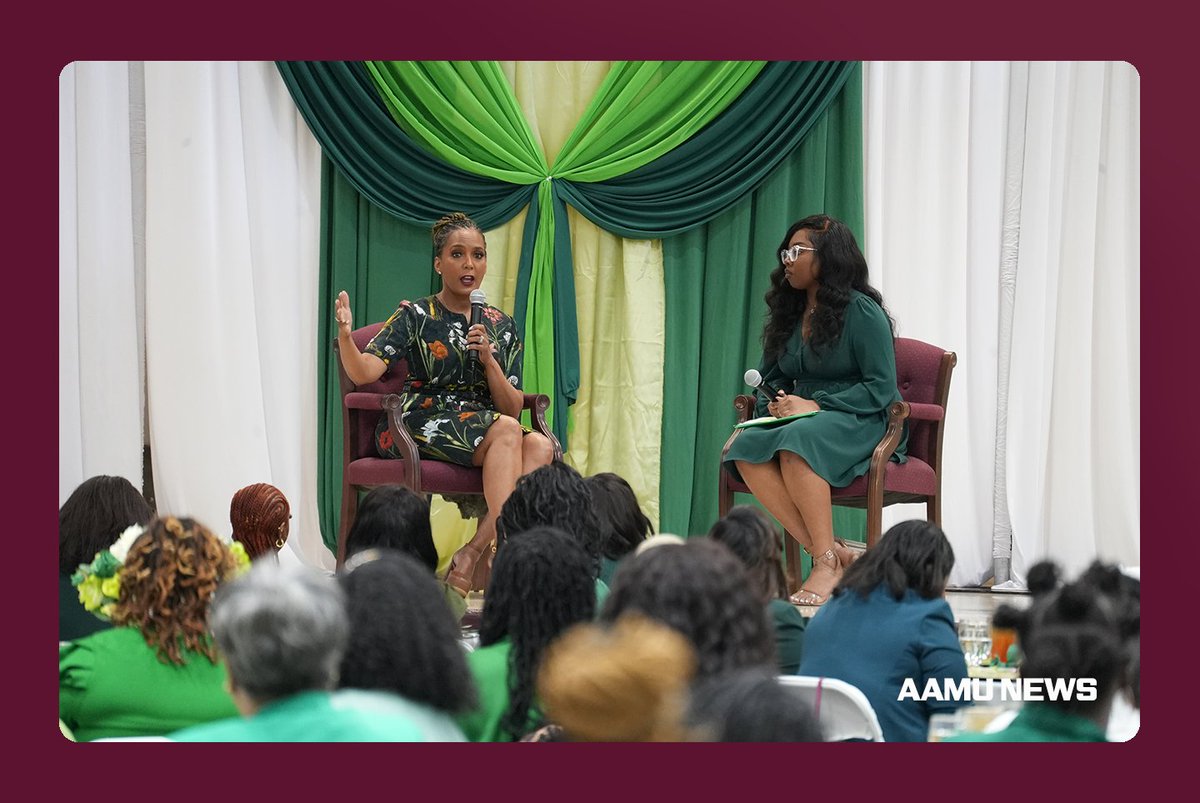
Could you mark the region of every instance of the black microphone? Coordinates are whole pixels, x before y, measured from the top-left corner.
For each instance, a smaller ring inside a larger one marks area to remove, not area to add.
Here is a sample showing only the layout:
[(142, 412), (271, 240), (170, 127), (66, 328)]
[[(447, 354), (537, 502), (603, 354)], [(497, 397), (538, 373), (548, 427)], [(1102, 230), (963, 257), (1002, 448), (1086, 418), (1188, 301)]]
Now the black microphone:
[(768, 400), (773, 402), (780, 392), (768, 383), (764, 381), (759, 371), (755, 369), (748, 369), (744, 375), (744, 381), (748, 385), (767, 394)]
[[(470, 327), (483, 322), (483, 311), (486, 304), (486, 294), (480, 289), (471, 290), (470, 297), (471, 308), (470, 317)], [(469, 355), (469, 361), (475, 363), (479, 362), (479, 352), (476, 350), (470, 350)]]

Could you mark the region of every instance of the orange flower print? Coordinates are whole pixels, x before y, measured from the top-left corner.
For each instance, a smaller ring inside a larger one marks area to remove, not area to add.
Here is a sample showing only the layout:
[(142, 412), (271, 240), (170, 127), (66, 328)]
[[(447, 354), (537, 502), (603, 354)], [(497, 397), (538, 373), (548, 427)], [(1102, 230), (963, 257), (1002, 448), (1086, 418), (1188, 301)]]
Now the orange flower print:
[(432, 354), (438, 359), (445, 359), (448, 354), (448, 350), (444, 343), (438, 339), (429, 344), (429, 348)]
[(459, 421), (465, 421), (470, 418), (478, 414), (474, 411), (468, 411), (459, 414)]
[(426, 397), (420, 405), (421, 409), (427, 409), (431, 407), (433, 403), (432, 398)]
[(381, 434), (379, 440), (379, 444), (385, 451), (392, 447), (394, 440), (390, 430), (385, 429)]

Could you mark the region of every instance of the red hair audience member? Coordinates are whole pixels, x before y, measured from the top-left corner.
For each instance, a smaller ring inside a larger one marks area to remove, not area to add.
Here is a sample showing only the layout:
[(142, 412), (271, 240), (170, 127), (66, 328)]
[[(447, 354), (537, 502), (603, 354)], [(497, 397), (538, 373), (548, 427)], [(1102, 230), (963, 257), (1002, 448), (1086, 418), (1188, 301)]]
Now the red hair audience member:
[(278, 488), (266, 483), (257, 483), (242, 488), (234, 494), (230, 507), (230, 518), (233, 539), (241, 543), (252, 561), (267, 555), (275, 557), (288, 538), (290, 521), (290, 507), (286, 498)]

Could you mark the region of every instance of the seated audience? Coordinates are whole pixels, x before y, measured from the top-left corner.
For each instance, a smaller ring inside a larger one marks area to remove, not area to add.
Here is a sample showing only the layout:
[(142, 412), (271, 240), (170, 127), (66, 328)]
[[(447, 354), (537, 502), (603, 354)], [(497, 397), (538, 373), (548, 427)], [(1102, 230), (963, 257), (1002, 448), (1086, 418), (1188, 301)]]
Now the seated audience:
[(236, 715), (236, 710), (224, 687), (225, 673), (209, 634), (207, 618), (208, 603), (221, 582), (232, 576), (237, 566), (233, 554), (216, 535), (192, 519), (169, 516), (152, 521), (145, 532), (134, 541), (117, 575), (121, 589), (112, 616), (114, 627), (63, 645), (60, 649), (60, 718), (80, 742), (109, 737), (162, 735), (186, 726)]
[(501, 542), (511, 535), (539, 527), (557, 528), (571, 536), (581, 545), (588, 557), (595, 589), (597, 610), (602, 606), (610, 588), (599, 577), (605, 531), (597, 515), (590, 486), (578, 472), (564, 462), (554, 462), (531, 471), (519, 479), (514, 490), (504, 504), (497, 522), (497, 532)]
[(464, 741), (464, 736), (452, 717), (473, 709), (477, 698), (465, 653), (459, 644), (460, 630), (445, 604), (442, 590), (424, 565), (411, 556), (393, 549), (359, 551), (347, 562), (339, 580), (346, 597), (350, 623), (349, 644), (342, 659), (338, 687), (386, 691), (397, 695), (410, 703), (415, 717), (420, 716), (426, 741)]
[(290, 507), (286, 498), (278, 488), (266, 483), (257, 483), (239, 489), (232, 498), (230, 508), (230, 519), (233, 539), (243, 545), (250, 560), (254, 561), (267, 556), (276, 560), (288, 537), (290, 526)]
[(914, 520), (899, 523), (887, 531), (876, 545), (846, 569), (830, 600), (821, 607), (808, 624), (799, 675), (834, 677), (858, 687), (873, 706), (886, 741), (926, 741), (930, 715), (966, 706), (965, 700), (898, 700), (905, 680), (911, 678), (918, 690), (924, 690), (928, 679), (960, 681), (967, 677), (966, 662), (958, 638), (953, 614), (943, 594), (954, 562), (953, 549), (940, 527), (930, 522)]
[(98, 552), (111, 546), (129, 526), (147, 524), (155, 515), (143, 496), (126, 478), (117, 476), (99, 475), (87, 479), (74, 490), (59, 510), (59, 625), (59, 641), (68, 641), (111, 627), (110, 623), (86, 611), (79, 600), (78, 592), (71, 582), (71, 577), (79, 565), (91, 562)]
[(1046, 562), (1030, 569), (1029, 587), (1034, 596), (1032, 604), (1022, 612), (1006, 606), (996, 611), (995, 620), (1015, 628), (1020, 652), (1020, 673), (1023, 678), (1045, 678), (1077, 683), (1080, 678), (1095, 679), (1096, 687), (1092, 700), (1075, 693), (1058, 699), (1026, 700), (1009, 726), (994, 733), (965, 733), (952, 737), (951, 741), (1030, 742), (1106, 742), (1106, 731), (1115, 696), (1131, 686), (1133, 645), (1136, 641), (1135, 630), (1140, 630), (1140, 591), (1124, 588), (1117, 569), (1095, 564), (1077, 581), (1060, 586), (1037, 581), (1034, 569), (1046, 567)]
[(515, 741), (544, 724), (535, 696), (536, 673), (544, 650), (569, 626), (594, 617), (595, 593), (592, 560), (575, 539), (557, 528), (541, 527), (506, 535), (499, 546), (484, 602), (479, 638), (481, 647), (467, 655), (479, 697), (477, 708), (457, 720), (471, 741)]
[(705, 538), (697, 538), (680, 545), (667, 545), (650, 549), (623, 561), (614, 578), (614, 584), (601, 615), (601, 621), (614, 622), (623, 615), (636, 612), (667, 625), (688, 638), (697, 654), (697, 681), (731, 670), (753, 666), (772, 671), (776, 665), (773, 637), (762, 601), (752, 589), (744, 567), (725, 546)]
[(801, 659), (805, 626), (805, 621), (795, 606), (788, 600), (787, 587), (781, 560), (782, 547), (780, 533), (776, 532), (769, 518), (757, 508), (750, 505), (739, 505), (730, 509), (726, 516), (715, 523), (709, 533), (709, 537), (729, 548), (747, 568), (753, 589), (762, 597), (773, 625), (779, 673), (795, 675)]
[(603, 472), (585, 478), (591, 491), (595, 510), (603, 531), (601, 568), (599, 577), (607, 586), (611, 586), (611, 581), (618, 561), (635, 550), (647, 537), (653, 534), (653, 527), (648, 517), (643, 513), (633, 489), (625, 479), (615, 473)]
[(819, 724), (808, 704), (778, 681), (774, 672), (758, 668), (746, 668), (714, 677), (700, 683), (693, 689), (688, 717), (694, 740), (725, 742), (818, 742), (823, 740)]
[(350, 628), (343, 595), (335, 579), (306, 567), (261, 562), (219, 591), (213, 602), (211, 621), (213, 634), (228, 668), (228, 688), (241, 716), (189, 728), (170, 734), (173, 740), (195, 742), (287, 742), (424, 741), (424, 715), (410, 703), (390, 694), (362, 691), (332, 692)]
[[(371, 549), (393, 549), (411, 556), (427, 568), (431, 575), (437, 571), (438, 553), (433, 539), (429, 503), (423, 496), (406, 487), (394, 484), (376, 487), (363, 496), (354, 520), (346, 536), (345, 557), (347, 561), (358, 553)], [(467, 609), (467, 603), (461, 594), (443, 581), (438, 579), (439, 587), (456, 620), (461, 620)]]
[(545, 727), (561, 729), (560, 741), (655, 742), (689, 740), (683, 722), (689, 685), (695, 670), (696, 656), (688, 640), (669, 627), (632, 613), (609, 626), (593, 623), (575, 625), (548, 647), (538, 675), (537, 690), (547, 719), (553, 724)]

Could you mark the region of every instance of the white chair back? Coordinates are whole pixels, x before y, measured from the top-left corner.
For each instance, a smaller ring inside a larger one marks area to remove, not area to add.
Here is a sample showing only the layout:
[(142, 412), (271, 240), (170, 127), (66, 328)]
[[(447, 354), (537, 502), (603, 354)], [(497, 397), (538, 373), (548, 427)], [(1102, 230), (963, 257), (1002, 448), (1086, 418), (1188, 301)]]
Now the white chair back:
[(870, 703), (862, 691), (852, 684), (835, 678), (795, 675), (781, 675), (778, 679), (780, 683), (800, 696), (812, 709), (821, 727), (825, 741), (841, 741), (851, 739), (859, 739), (882, 742), (884, 738), (876, 715)]

